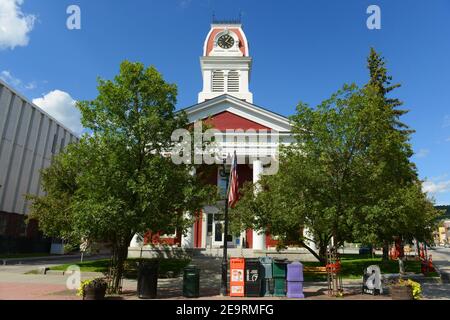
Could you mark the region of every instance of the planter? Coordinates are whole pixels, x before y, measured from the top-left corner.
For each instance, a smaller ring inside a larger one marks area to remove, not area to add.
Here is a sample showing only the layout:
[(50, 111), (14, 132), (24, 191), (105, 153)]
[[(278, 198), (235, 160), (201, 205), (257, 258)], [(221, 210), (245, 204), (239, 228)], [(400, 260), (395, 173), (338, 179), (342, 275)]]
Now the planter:
[(107, 288), (107, 284), (106, 283), (102, 283), (95, 286), (89, 286), (89, 285), (84, 288), (83, 300), (104, 300), (105, 298)]
[(412, 287), (404, 285), (400, 285), (396, 286), (395, 285), (390, 287), (390, 291), (392, 299), (393, 300), (414, 300)]

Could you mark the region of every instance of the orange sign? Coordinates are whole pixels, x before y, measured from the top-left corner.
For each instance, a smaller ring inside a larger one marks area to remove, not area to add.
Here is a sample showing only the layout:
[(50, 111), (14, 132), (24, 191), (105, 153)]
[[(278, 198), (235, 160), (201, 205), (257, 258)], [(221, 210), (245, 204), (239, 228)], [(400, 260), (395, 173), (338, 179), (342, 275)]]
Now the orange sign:
[(244, 280), (245, 262), (245, 258), (231, 258), (230, 261), (230, 296), (240, 297), (244, 297)]

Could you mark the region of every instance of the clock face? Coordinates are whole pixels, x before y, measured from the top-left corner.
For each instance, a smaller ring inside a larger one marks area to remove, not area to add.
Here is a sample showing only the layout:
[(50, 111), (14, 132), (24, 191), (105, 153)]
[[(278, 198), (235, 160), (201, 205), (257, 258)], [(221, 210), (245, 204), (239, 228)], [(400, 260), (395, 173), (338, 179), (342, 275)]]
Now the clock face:
[(230, 48), (234, 45), (234, 41), (233, 37), (228, 34), (227, 34), (220, 36), (218, 40), (218, 44), (221, 48), (225, 49), (229, 49)]

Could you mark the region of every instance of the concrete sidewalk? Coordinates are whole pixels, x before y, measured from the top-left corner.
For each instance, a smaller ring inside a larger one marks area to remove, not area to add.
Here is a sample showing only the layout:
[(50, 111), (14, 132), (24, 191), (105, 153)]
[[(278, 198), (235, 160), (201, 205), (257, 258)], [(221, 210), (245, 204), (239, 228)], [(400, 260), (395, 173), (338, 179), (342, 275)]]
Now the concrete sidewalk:
[[(24, 272), (35, 269), (37, 265), (11, 265), (7, 266), (0, 266), (0, 300), (18, 299), (23, 300), (78, 300), (82, 298), (76, 296), (76, 291), (67, 289), (66, 285), (69, 275), (63, 275), (59, 273), (43, 275), (39, 274), (24, 274)], [(336, 298), (327, 296), (327, 282), (304, 282), (305, 300), (311, 300), (387, 300), (391, 299), (389, 295), (374, 296), (361, 294), (361, 280), (343, 280), (344, 298)], [(196, 258), (191, 263), (201, 268), (200, 279), (200, 299), (227, 300), (233, 300), (233, 298), (220, 296), (221, 266), (221, 259), (207, 258)], [(434, 279), (416, 276), (414, 278), (422, 284), (424, 299), (450, 299), (450, 284), (443, 284)], [(185, 299), (182, 295), (182, 277), (158, 280), (158, 299), (174, 299), (178, 300)], [(137, 281), (130, 279), (123, 279), (123, 295), (116, 297), (110, 297), (107, 299), (137, 300)], [(82, 272), (81, 276), (82, 280), (104, 276), (100, 273)], [(238, 298), (239, 300), (246, 299), (252, 299), (272, 300), (287, 299), (284, 297), (264, 297), (260, 298)]]

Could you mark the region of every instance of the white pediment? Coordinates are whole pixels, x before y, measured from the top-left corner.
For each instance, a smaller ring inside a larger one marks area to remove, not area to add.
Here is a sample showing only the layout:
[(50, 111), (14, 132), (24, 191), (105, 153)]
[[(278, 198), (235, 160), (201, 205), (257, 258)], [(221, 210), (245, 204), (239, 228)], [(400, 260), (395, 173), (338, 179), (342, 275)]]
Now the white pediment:
[(184, 109), (188, 117), (190, 123), (213, 116), (226, 111), (234, 114), (262, 125), (278, 132), (285, 132), (287, 133), (291, 131), (291, 126), (288, 118), (255, 105), (239, 99), (227, 94), (225, 94)]

